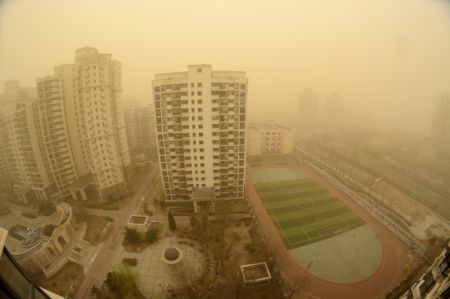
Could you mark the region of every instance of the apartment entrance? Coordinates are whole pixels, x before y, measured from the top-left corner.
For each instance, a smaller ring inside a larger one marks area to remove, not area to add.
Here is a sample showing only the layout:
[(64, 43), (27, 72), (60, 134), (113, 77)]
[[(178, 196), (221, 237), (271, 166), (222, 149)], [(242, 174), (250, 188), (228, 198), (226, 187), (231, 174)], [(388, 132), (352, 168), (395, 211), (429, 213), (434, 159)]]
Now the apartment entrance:
[(193, 190), (192, 195), (192, 199), (194, 206), (194, 212), (197, 213), (207, 213), (207, 214), (216, 212), (215, 211), (215, 195), (214, 188), (212, 187), (206, 187), (202, 188), (197, 188)]

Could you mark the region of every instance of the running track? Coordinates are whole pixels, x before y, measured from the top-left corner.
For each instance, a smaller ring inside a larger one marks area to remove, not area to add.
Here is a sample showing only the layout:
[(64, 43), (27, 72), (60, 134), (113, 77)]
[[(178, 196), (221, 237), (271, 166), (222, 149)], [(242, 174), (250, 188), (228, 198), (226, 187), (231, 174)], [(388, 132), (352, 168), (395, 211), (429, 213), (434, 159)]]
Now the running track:
[(408, 248), (387, 229), (354, 202), (347, 196), (321, 177), (309, 170), (302, 167), (290, 164), (281, 166), (294, 171), (298, 171), (317, 181), (332, 194), (357, 214), (377, 233), (384, 253), (381, 263), (377, 271), (370, 277), (360, 282), (349, 284), (339, 284), (326, 281), (314, 276), (301, 267), (290, 254), (284, 244), (276, 227), (270, 217), (252, 184), (252, 178), (255, 173), (266, 168), (279, 167), (281, 165), (267, 165), (260, 167), (247, 167), (246, 190), (249, 200), (253, 206), (261, 228), (266, 237), (267, 245), (273, 253), (279, 267), (289, 280), (293, 282), (301, 281), (300, 286), (301, 291), (295, 294), (292, 298), (352, 299), (360, 299), (381, 298), (404, 279), (405, 274), (404, 269), (407, 262), (407, 253), (417, 258)]

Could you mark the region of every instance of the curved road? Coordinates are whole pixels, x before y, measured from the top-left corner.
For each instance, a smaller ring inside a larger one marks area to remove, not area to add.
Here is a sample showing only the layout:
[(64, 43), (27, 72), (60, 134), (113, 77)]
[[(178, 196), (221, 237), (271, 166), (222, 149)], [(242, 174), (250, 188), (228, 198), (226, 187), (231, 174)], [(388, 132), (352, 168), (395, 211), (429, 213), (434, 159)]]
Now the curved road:
[(154, 167), (143, 184), (134, 195), (132, 199), (126, 207), (118, 211), (109, 211), (93, 209), (84, 209), (84, 213), (102, 216), (108, 216), (114, 218), (114, 225), (113, 229), (103, 244), (100, 250), (93, 258), (89, 269), (82, 282), (76, 291), (73, 298), (77, 299), (90, 298), (91, 296), (91, 290), (94, 285), (98, 287), (102, 284), (107, 273), (111, 270), (116, 257), (120, 250), (123, 239), (123, 232), (130, 215), (139, 210), (140, 202), (141, 197), (149, 194), (159, 181), (159, 169)]

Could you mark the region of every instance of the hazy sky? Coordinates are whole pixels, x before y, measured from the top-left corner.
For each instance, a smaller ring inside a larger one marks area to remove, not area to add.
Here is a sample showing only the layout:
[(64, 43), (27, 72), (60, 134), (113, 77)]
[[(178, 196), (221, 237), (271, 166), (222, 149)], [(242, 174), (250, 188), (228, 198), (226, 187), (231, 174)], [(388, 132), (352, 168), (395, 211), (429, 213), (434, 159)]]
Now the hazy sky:
[(450, 5), (448, 1), (417, 0), (348, 0), (236, 1), (232, 0), (222, 1), (181, 1), (45, 0), (0, 0), (0, 84), (7, 80), (18, 79), (25, 85), (34, 85), (36, 77), (52, 74), (54, 65), (73, 62), (75, 49), (85, 46), (92, 46), (122, 62), (124, 98), (135, 97), (147, 102), (151, 101), (151, 82), (154, 73), (186, 70), (186, 64), (208, 63), (218, 70), (245, 70), (249, 76), (250, 119), (271, 118), (293, 122), (297, 105), (297, 96), (304, 88), (311, 87), (318, 93), (322, 104), (330, 93), (339, 92), (355, 119), (369, 123), (404, 128), (428, 129), (432, 102), (436, 95), (450, 91)]

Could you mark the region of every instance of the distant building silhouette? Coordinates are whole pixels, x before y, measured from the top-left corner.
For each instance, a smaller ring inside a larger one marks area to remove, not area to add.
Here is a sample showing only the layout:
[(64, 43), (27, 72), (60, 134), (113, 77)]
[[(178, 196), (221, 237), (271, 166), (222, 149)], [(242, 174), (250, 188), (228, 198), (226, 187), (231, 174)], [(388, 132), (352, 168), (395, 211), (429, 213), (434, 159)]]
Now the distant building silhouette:
[(297, 124), (298, 133), (302, 135), (309, 134), (313, 132), (317, 129), (318, 121), (318, 97), (314, 90), (310, 88), (306, 88), (299, 96), (298, 101), (298, 109)]
[(136, 162), (140, 160), (139, 157), (142, 156), (146, 159), (151, 160), (155, 160), (156, 156), (156, 136), (154, 122), (154, 113), (153, 108), (149, 105), (144, 106), (134, 105), (125, 106), (125, 120), (128, 143), (132, 160)]

